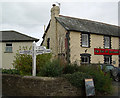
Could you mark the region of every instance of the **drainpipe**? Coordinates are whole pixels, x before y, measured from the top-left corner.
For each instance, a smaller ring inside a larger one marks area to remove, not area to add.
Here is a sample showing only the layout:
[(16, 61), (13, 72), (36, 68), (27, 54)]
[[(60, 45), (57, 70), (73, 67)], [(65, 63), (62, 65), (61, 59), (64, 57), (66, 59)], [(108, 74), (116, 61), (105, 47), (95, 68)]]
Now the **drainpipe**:
[(70, 62), (70, 33), (69, 30), (66, 34), (66, 45), (67, 43), (66, 52), (66, 59), (69, 64)]

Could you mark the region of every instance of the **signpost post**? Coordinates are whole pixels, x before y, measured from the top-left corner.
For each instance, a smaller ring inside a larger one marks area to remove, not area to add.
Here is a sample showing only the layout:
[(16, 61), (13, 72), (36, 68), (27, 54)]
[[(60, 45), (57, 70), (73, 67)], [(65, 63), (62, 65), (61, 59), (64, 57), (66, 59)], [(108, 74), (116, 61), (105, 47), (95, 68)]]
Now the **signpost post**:
[(32, 55), (32, 75), (35, 76), (36, 76), (36, 55), (48, 53), (51, 53), (51, 50), (50, 49), (46, 49), (46, 47), (42, 46), (36, 46), (36, 44), (34, 40), (32, 47), (32, 50), (29, 50), (19, 51), (20, 54), (25, 54)]
[(32, 51), (32, 59), (33, 61), (32, 64), (33, 62), (32, 67), (32, 72), (33, 76), (36, 76), (36, 46), (35, 42), (33, 42)]

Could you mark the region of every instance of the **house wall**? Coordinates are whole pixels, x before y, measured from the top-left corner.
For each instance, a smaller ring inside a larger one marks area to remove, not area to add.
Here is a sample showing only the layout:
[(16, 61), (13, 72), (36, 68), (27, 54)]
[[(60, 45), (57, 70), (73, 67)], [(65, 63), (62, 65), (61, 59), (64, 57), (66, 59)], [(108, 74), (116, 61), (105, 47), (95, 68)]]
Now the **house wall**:
[[(48, 29), (45, 33), (45, 37), (43, 41), (43, 46), (47, 46), (47, 38), (50, 38), (50, 49), (52, 50), (53, 56), (54, 57), (58, 57), (58, 54), (63, 53), (67, 55), (65, 55), (68, 61), (69, 61), (69, 57), (70, 58), (70, 62), (72, 63), (76, 61), (79, 65), (80, 63), (80, 54), (85, 53), (85, 50), (87, 49), (87, 53), (91, 54), (91, 63), (104, 63), (104, 56), (102, 55), (94, 55), (94, 48), (104, 48), (104, 36), (102, 35), (90, 34), (90, 46), (91, 46), (90, 48), (85, 48), (81, 47), (81, 33), (79, 32), (71, 32), (66, 31), (64, 27), (57, 21), (56, 21), (55, 17), (59, 17), (60, 10), (58, 6), (53, 6), (53, 8), (51, 10), (51, 18), (50, 25)], [(119, 38), (117, 37), (111, 37), (111, 43), (112, 49), (119, 49), (118, 42), (119, 44)], [(118, 66), (118, 56), (112, 56), (112, 61), (116, 61), (115, 67), (116, 66)], [(67, 53), (65, 47), (65, 42), (66, 34), (70, 37), (70, 41), (68, 37), (67, 41), (68, 43), (67, 42), (67, 46), (68, 44)], [(70, 53), (69, 51), (68, 47), (69, 49), (70, 47)], [(70, 36), (69, 34), (70, 32)]]
[(0, 43), (1, 45), (2, 43), (2, 68), (6, 69), (10, 68), (14, 68), (12, 64), (14, 59), (16, 59), (14, 57), (16, 54), (18, 49), (19, 50), (21, 46), (22, 49), (23, 45), (25, 48), (27, 45), (28, 48), (32, 47), (32, 42), (12, 42), (12, 44), (13, 50), (12, 48), (13, 52), (11, 53), (6, 53), (5, 50), (6, 44), (6, 43), (4, 42)]
[(47, 39), (50, 38), (50, 48), (52, 51), (53, 57), (58, 57), (58, 54), (61, 53), (65, 53), (65, 36), (67, 31), (66, 31), (56, 19), (55, 17), (59, 17), (60, 10), (58, 6), (53, 6), (53, 8), (51, 10), (51, 17), (50, 26), (46, 32), (45, 33), (45, 38), (44, 38), (42, 46), (47, 46)]
[[(81, 61), (80, 54), (85, 53), (85, 50), (87, 49), (87, 50), (86, 54), (87, 53), (91, 54), (91, 63), (104, 63), (104, 56), (102, 55), (94, 55), (94, 48), (104, 48), (104, 36), (102, 35), (90, 34), (90, 48), (89, 48), (85, 48), (81, 47), (81, 33), (79, 32), (70, 32), (70, 42), (69, 40), (70, 44), (70, 59), (71, 63), (75, 62), (76, 61), (79, 65)], [(119, 49), (119, 38), (117, 37), (111, 37), (111, 43), (112, 49)], [(118, 59), (119, 60), (118, 56), (114, 55), (112, 57), (112, 61), (116, 61), (116, 64), (113, 65), (117, 66), (119, 65)]]
[[(119, 49), (119, 38), (117, 37), (111, 37), (111, 45), (112, 49)], [(115, 66), (119, 66), (119, 56), (113, 55), (112, 57), (112, 61), (115, 61), (116, 62)]]
[(47, 46), (47, 39), (50, 38), (50, 48), (52, 51), (53, 56), (56, 57), (59, 55), (57, 54), (64, 53), (65, 53), (66, 49), (65, 51), (65, 40), (66, 32), (67, 32), (60, 24), (60, 23), (55, 20), (54, 20), (49, 24), (51, 24), (46, 34), (43, 44), (43, 46)]
[(65, 55), (66, 51), (65, 46), (65, 41), (67, 30), (66, 32), (65, 28), (63, 28), (61, 24), (58, 22), (57, 21), (57, 25), (58, 29), (57, 27), (58, 37), (58, 53), (61, 54), (59, 53), (64, 53)]
[(58, 53), (57, 49), (58, 51), (57, 42), (58, 44), (57, 40), (56, 27), (56, 20), (54, 19), (52, 19), (51, 23), (50, 21), (50, 26), (47, 32), (46, 31), (46, 35), (44, 39), (43, 44), (42, 46), (46, 46), (47, 48), (47, 39), (50, 38), (50, 49), (52, 50), (53, 56), (57, 56), (57, 51)]

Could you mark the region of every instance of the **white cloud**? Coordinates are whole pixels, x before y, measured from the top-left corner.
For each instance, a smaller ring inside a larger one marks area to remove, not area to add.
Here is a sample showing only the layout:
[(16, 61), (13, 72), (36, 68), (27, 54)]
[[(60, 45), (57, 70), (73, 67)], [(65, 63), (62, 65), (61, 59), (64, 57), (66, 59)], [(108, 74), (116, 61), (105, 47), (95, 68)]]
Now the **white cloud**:
[[(40, 38), (40, 42), (42, 41), (42, 37), (44, 32), (43, 26), (48, 24), (48, 23), (50, 19), (50, 10), (52, 6), (52, 4), (56, 2), (56, 1), (57, 0), (50, 0), (46, 2), (46, 0), (41, 2), (39, 0), (35, 1), (37, 0), (32, 0), (25, 2), (24, 2), (20, 0), (22, 2), (10, 2), (13, 0), (9, 0), (9, 2), (4, 2), (0, 3), (0, 14), (2, 18), (2, 25), (0, 28), (0, 30), (6, 30), (10, 29), (14, 30), (19, 31), (22, 33), (29, 35), (33, 37)], [(118, 3), (114, 1), (115, 2), (82, 2), (75, 0), (76, 1), (70, 0), (72, 2), (63, 2), (63, 0), (60, 1), (58, 0), (57, 1), (61, 3), (61, 10), (60, 14), (70, 16), (86, 19), (98, 21), (108, 23), (117, 25), (118, 23)], [(33, 2), (30, 2), (31, 1)]]
[[(117, 23), (118, 15), (118, 3), (104, 2), (105, 3), (101, 2), (103, 3), (92, 2), (86, 3), (85, 2), (79, 3), (74, 2), (70, 3), (63, 3), (63, 5), (61, 5), (61, 14), (69, 16), (70, 16), (86, 19), (93, 20), (97, 21), (104, 22), (116, 25), (119, 23)], [(71, 7), (73, 8), (70, 8)]]

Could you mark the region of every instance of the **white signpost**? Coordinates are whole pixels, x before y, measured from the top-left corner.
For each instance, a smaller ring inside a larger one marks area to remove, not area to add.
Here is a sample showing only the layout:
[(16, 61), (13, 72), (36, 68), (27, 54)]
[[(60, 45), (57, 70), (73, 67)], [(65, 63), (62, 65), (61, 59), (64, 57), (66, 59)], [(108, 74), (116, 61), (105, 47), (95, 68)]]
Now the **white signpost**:
[(48, 53), (51, 53), (51, 50), (50, 49), (46, 49), (46, 47), (44, 46), (36, 46), (36, 44), (34, 40), (32, 47), (32, 50), (29, 50), (19, 51), (20, 54), (25, 54), (32, 55), (32, 60), (33, 58), (32, 64), (33, 62), (32, 67), (32, 75), (35, 76), (36, 76), (36, 55)]

